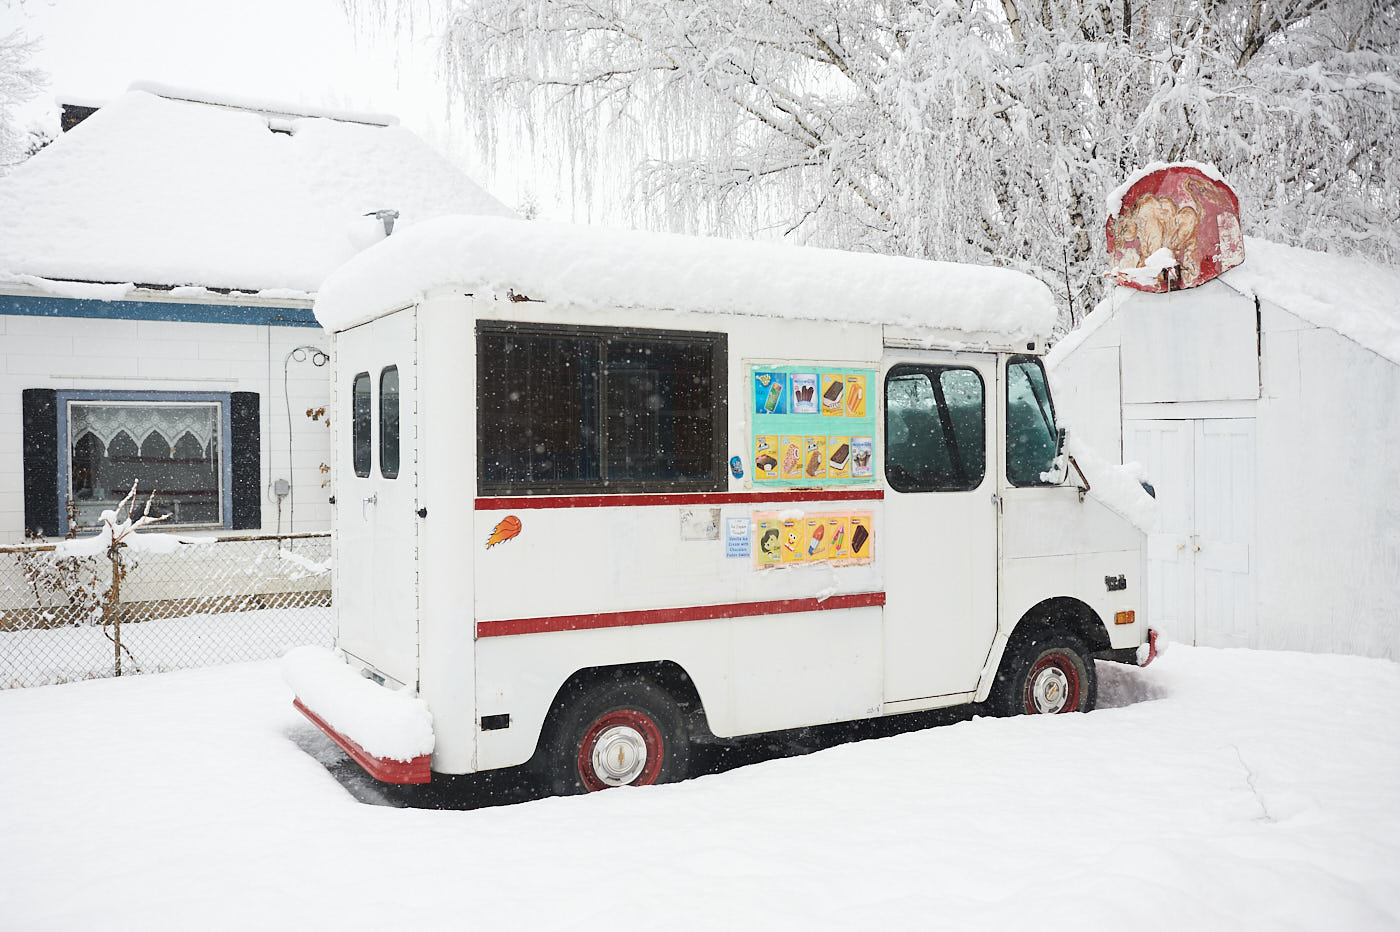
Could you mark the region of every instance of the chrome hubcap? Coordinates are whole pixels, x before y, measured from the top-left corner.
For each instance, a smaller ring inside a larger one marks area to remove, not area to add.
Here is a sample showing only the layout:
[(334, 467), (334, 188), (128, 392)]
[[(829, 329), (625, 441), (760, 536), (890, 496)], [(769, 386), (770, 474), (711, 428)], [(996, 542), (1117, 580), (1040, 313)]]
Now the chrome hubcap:
[(592, 767), (597, 778), (609, 786), (621, 786), (630, 783), (643, 772), (647, 759), (647, 750), (644, 736), (637, 729), (624, 725), (616, 725), (608, 728), (599, 735), (591, 754)]
[(1046, 714), (1055, 714), (1062, 711), (1070, 697), (1070, 686), (1068, 678), (1062, 670), (1056, 667), (1047, 667), (1036, 675), (1031, 685), (1031, 697), (1037, 713)]

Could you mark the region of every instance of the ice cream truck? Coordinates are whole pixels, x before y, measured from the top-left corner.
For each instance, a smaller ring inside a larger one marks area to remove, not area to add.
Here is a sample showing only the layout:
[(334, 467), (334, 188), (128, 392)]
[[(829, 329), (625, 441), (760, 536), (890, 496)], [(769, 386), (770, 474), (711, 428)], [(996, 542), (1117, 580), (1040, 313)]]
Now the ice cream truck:
[(1041, 358), (1056, 313), (1046, 287), (1017, 271), (818, 249), (487, 218), (448, 217), (400, 229), (334, 274), (317, 298), (316, 315), (333, 337), (334, 649), (298, 648), (283, 663), (297, 706), (378, 780), (408, 783), (529, 763), (557, 793), (685, 779), (695, 743), (978, 702), (995, 714), (1088, 712), (1096, 702), (1095, 659), (1145, 663), (1153, 653), (1142, 584), (1143, 534), (1067, 457)]

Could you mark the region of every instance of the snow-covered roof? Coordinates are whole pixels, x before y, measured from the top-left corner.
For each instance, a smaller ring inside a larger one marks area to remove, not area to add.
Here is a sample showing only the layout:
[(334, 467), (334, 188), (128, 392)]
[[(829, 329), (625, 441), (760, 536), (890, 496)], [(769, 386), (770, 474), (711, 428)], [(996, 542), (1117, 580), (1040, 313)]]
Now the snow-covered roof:
[[(1317, 326), (1332, 329), (1385, 358), (1400, 364), (1400, 268), (1381, 265), (1363, 258), (1335, 255), (1280, 244), (1245, 236), (1245, 263), (1223, 273), (1219, 278), (1238, 293), (1268, 301)], [(1053, 369), (1131, 300), (1153, 300), (1155, 296), (1120, 286), (1112, 289), (1086, 319), (1052, 348), (1045, 361)]]
[(636, 307), (885, 324), (999, 335), (1043, 343), (1057, 315), (1049, 289), (1038, 280), (1014, 270), (857, 253), (768, 242), (741, 241), (485, 217), (451, 217), (429, 221), (394, 235), (357, 256), (327, 279), (314, 306), (317, 318), (328, 330), (341, 330), (405, 304), (441, 285), (488, 289), (500, 295), (510, 290), (534, 299), (592, 307)]
[(398, 228), (447, 213), (513, 214), (415, 135), (399, 126), (316, 118), (269, 121), (265, 114), (130, 91), (101, 109), (0, 180), (0, 282), (38, 278), (237, 289), (244, 291), (315, 292), (329, 273), (367, 245), (384, 237), (382, 223), (364, 214), (385, 208), (399, 211)]
[(1400, 268), (1378, 264), (1362, 258), (1323, 253), (1245, 237), (1245, 262), (1221, 276), (1232, 288), (1275, 304), (1315, 325), (1329, 328), (1400, 365)]

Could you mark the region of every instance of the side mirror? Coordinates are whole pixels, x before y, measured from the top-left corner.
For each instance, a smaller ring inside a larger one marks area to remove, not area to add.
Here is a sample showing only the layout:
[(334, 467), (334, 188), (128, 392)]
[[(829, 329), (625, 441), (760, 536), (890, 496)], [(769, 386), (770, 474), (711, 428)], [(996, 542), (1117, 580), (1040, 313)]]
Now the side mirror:
[(1065, 452), (1068, 436), (1068, 430), (1064, 427), (1059, 427), (1058, 431), (1056, 453), (1057, 456)]

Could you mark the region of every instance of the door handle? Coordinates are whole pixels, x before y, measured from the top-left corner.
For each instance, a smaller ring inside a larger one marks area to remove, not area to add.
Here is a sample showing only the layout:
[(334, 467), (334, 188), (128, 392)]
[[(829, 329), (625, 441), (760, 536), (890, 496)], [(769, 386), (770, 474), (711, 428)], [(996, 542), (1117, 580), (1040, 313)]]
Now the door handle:
[(367, 515), (366, 510), (368, 506), (377, 504), (377, 493), (375, 493), (362, 499), (362, 520), (367, 520)]

